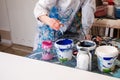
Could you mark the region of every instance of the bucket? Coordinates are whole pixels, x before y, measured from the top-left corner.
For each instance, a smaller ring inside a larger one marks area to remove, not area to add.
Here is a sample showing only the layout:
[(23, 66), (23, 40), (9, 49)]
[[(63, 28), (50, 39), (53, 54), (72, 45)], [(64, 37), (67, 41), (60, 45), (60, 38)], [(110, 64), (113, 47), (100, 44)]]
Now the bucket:
[(115, 17), (118, 19), (120, 19), (120, 6), (115, 6)]
[(51, 54), (52, 45), (52, 41), (48, 40), (46, 40), (42, 42), (42, 50), (43, 48), (42, 60), (51, 60), (53, 58), (53, 54)]
[(94, 54), (94, 51), (96, 47), (96, 43), (94, 41), (88, 40), (83, 40), (79, 42), (77, 42), (76, 46), (78, 50), (82, 48), (89, 50), (91, 54)]
[(95, 53), (97, 55), (98, 63), (98, 67), (101, 72), (110, 72), (114, 70), (115, 65), (115, 61), (117, 57), (119, 52), (117, 48), (113, 46), (109, 46), (105, 45), (106, 46), (100, 46), (96, 48)]
[(84, 48), (80, 48), (78, 51), (76, 61), (77, 59), (76, 64), (77, 62), (76, 67), (76, 68), (84, 70), (91, 70), (91, 54), (88, 50)]
[(73, 46), (73, 40), (69, 39), (60, 39), (55, 42), (55, 46), (57, 54), (57, 56), (60, 62), (64, 62), (72, 59), (72, 55), (73, 49), (72, 50)]

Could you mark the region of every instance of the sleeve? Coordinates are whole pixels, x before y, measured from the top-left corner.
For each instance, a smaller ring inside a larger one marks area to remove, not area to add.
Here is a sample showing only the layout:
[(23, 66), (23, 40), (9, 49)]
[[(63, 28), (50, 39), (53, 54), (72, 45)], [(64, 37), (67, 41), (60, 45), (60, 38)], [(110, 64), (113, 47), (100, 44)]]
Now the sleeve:
[(56, 5), (57, 0), (39, 0), (36, 4), (34, 10), (34, 15), (36, 19), (40, 16), (43, 15), (48, 15), (49, 14), (49, 10), (52, 6)]
[(94, 21), (94, 13), (96, 9), (96, 5), (95, 0), (85, 0), (85, 1), (82, 6), (82, 24), (83, 32), (86, 34), (84, 35), (89, 34), (91, 28)]

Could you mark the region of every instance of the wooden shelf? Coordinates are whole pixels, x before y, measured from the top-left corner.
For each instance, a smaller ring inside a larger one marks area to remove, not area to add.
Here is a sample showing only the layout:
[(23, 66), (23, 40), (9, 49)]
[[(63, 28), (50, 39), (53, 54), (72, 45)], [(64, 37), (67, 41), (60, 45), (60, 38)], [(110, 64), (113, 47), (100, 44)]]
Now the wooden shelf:
[(107, 28), (113, 28), (120, 29), (120, 19), (107, 19), (95, 18), (93, 25), (93, 26), (102, 27), (107, 27), (105, 28), (109, 27)]

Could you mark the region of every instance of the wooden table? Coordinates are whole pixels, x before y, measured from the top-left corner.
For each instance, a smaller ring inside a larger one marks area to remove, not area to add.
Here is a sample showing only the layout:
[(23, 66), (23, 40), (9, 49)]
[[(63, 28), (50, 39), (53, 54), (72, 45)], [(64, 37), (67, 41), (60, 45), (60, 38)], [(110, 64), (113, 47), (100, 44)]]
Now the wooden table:
[(107, 19), (99, 18), (95, 18), (93, 25), (94, 26), (104, 27), (113, 28), (120, 29), (120, 19)]

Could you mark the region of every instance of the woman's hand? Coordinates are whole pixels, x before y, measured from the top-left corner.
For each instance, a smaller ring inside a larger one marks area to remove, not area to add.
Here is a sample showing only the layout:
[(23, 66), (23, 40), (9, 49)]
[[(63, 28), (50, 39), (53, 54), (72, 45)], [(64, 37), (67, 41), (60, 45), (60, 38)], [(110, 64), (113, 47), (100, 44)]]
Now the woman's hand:
[(62, 24), (61, 24), (59, 20), (52, 18), (51, 18), (46, 15), (41, 15), (43, 16), (38, 17), (39, 20), (44, 23), (48, 25), (53, 29), (55, 30), (59, 30)]
[(55, 30), (59, 30), (62, 25), (59, 20), (52, 18), (49, 19), (47, 24), (53, 29)]
[(86, 41), (87, 40), (91, 40), (91, 36), (92, 35), (88, 34), (86, 35), (85, 36)]

